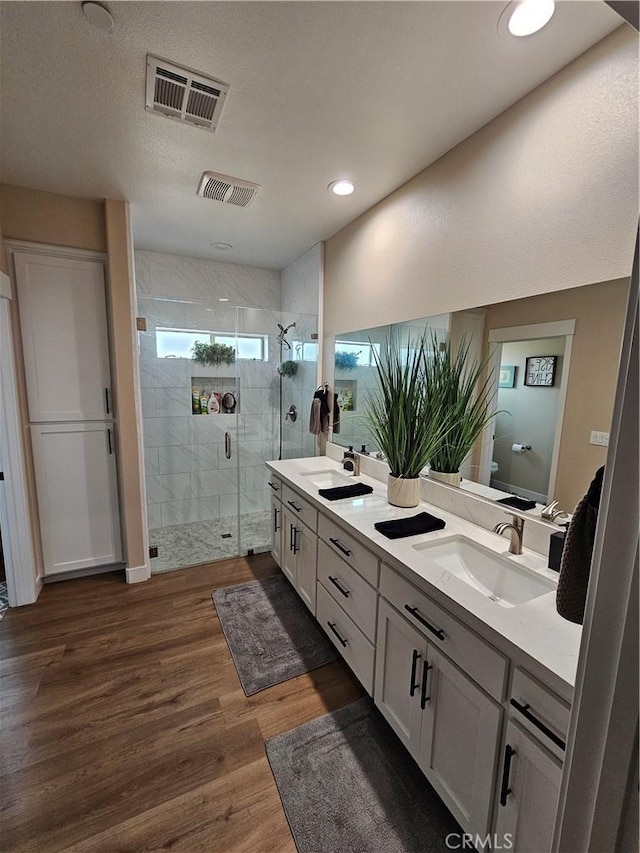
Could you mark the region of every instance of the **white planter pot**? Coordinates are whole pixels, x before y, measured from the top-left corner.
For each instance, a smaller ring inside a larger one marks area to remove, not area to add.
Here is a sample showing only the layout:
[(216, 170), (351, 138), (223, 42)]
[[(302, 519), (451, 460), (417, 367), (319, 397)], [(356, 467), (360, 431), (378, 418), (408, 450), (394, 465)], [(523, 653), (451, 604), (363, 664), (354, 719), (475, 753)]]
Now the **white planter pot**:
[(410, 479), (402, 478), (397, 478), (389, 475), (388, 480), (387, 499), (390, 504), (401, 507), (414, 507), (418, 505), (420, 500), (420, 477)]
[(430, 479), (445, 483), (455, 487), (459, 487), (461, 482), (461, 476), (459, 472), (451, 473), (440, 472), (430, 469), (428, 475)]

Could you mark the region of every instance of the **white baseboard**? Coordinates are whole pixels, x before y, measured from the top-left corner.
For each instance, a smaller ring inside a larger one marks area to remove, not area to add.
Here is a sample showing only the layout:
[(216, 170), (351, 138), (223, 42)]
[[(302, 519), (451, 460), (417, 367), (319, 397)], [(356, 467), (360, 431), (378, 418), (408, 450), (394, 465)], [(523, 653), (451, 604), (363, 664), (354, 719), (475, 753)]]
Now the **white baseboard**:
[(127, 567), (125, 571), (126, 575), (126, 581), (128, 584), (141, 582), (149, 580), (151, 576), (150, 567), (148, 564), (136, 567)]

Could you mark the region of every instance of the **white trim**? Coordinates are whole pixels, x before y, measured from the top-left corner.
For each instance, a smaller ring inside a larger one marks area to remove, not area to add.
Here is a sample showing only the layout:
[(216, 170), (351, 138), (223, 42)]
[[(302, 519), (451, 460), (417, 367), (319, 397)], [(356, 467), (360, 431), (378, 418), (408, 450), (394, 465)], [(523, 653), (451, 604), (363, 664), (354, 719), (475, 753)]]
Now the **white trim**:
[(36, 601), (43, 584), (37, 574), (34, 546), (29, 522), (30, 512), (26, 485), (25, 458), (21, 423), (19, 418), (18, 391), (16, 378), (9, 299), (5, 295), (7, 278), (3, 273), (0, 303), (0, 452), (5, 477), (2, 487), (3, 499), (0, 503), (0, 523), (2, 527), (9, 605), (16, 606), (30, 604)]
[(100, 261), (106, 263), (108, 259), (107, 253), (98, 251), (44, 244), (27, 241), (13, 240), (5, 240), (5, 246), (10, 253), (21, 251), (33, 254), (52, 256), (68, 259)]
[(126, 581), (127, 584), (137, 583), (146, 581), (150, 579), (150, 568), (148, 564), (144, 565), (125, 569)]
[(575, 334), (575, 319), (574, 320), (554, 321), (536, 324), (498, 328), (490, 330), (488, 339), (490, 343), (502, 343), (516, 341), (534, 340), (539, 338), (554, 337), (558, 337)]
[(12, 298), (11, 285), (11, 280), (7, 274), (0, 272), (0, 298), (4, 298), (9, 300)]

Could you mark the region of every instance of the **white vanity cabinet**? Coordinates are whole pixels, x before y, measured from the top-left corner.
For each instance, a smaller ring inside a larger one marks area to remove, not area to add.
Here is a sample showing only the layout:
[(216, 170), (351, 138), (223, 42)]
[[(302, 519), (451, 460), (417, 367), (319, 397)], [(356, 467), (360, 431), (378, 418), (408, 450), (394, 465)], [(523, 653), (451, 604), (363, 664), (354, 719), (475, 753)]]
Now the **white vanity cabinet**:
[(281, 506), (281, 540), (280, 565), (283, 572), (295, 588), (302, 599), (312, 613), (316, 615), (317, 535), (315, 531), (317, 524), (317, 511), (296, 492), (287, 486), (283, 486), (283, 498)]

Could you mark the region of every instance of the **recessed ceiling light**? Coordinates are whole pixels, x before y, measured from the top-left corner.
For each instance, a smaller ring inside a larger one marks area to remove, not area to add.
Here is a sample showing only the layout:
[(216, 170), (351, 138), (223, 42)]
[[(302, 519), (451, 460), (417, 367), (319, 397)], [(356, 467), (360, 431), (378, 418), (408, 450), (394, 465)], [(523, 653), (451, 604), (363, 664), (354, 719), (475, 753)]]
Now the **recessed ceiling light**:
[(349, 180), (342, 179), (334, 181), (328, 185), (328, 190), (339, 196), (346, 196), (352, 194), (355, 190), (355, 184)]
[(233, 247), (231, 244), (223, 242), (214, 242), (210, 244), (214, 249), (221, 251), (227, 251), (233, 249)]
[(82, 3), (82, 10), (85, 16), (90, 23), (98, 28), (109, 32), (113, 29), (114, 21), (112, 16), (106, 7), (99, 3), (88, 0)]
[(218, 301), (223, 302), (228, 302), (229, 300), (229, 298), (223, 297), (221, 299), (220, 297)]
[(514, 0), (504, 10), (499, 21), (499, 32), (517, 37), (522, 37), (530, 35), (542, 29), (552, 18), (555, 8), (555, 0)]

